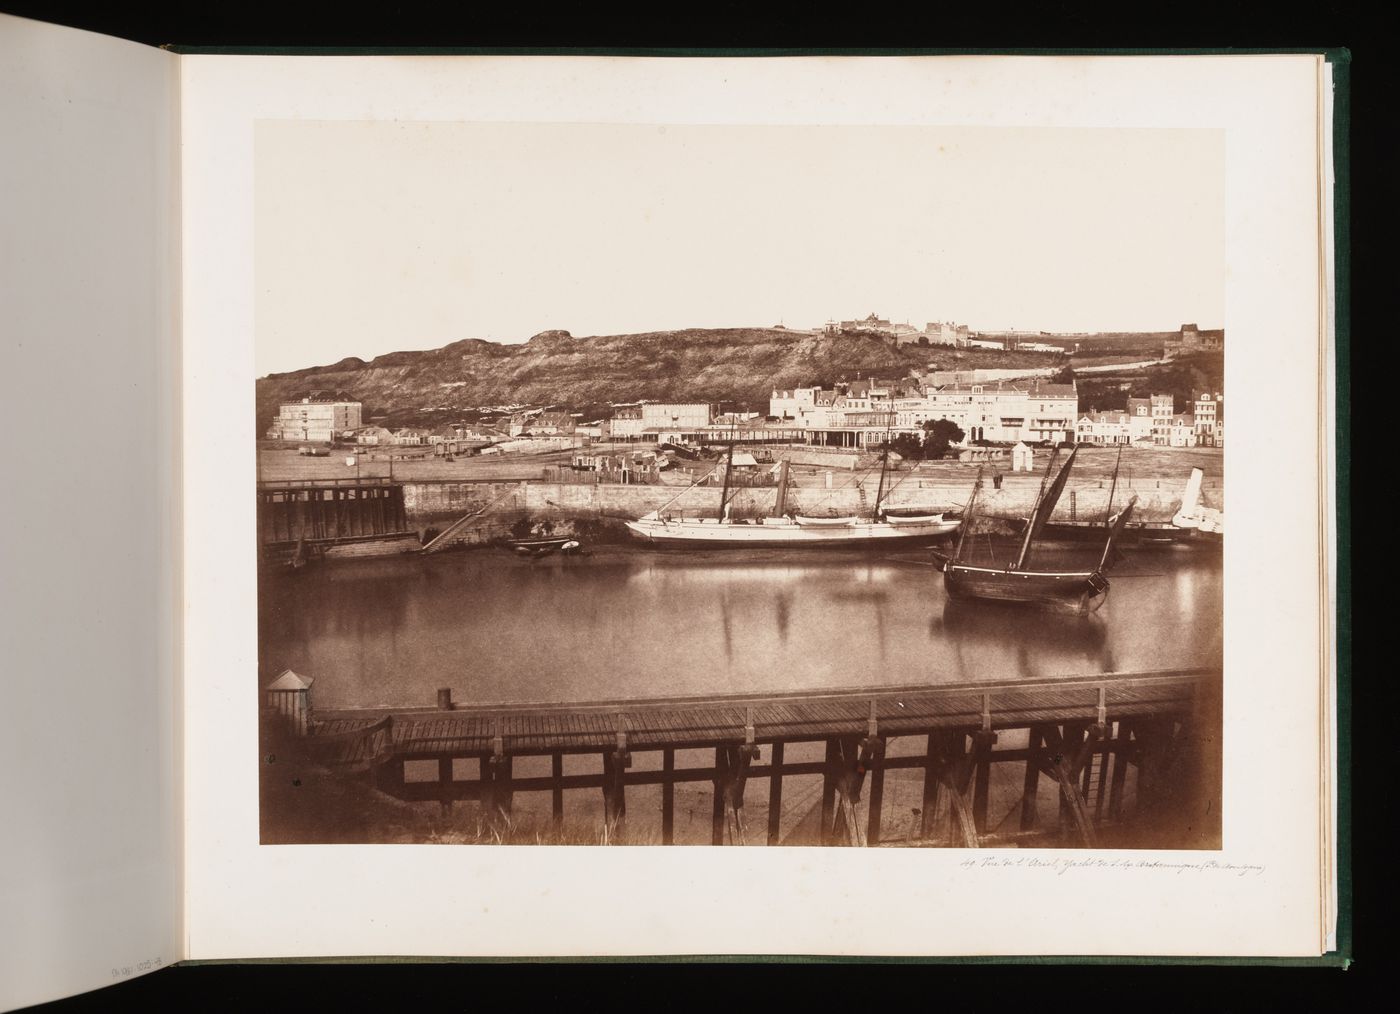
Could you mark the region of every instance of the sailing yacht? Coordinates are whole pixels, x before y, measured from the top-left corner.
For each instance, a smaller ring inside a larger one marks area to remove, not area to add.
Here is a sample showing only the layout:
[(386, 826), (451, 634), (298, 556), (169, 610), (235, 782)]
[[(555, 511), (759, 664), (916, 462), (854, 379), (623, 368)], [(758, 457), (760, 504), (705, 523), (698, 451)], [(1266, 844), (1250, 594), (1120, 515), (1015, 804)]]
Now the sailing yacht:
[[(784, 514), (788, 483), (788, 462), (782, 460), (774, 515), (753, 519), (737, 519), (730, 517), (730, 473), (734, 447), (731, 441), (723, 488), (715, 517), (700, 518), (674, 518), (665, 513), (670, 504), (625, 525), (634, 537), (657, 546), (712, 548), (826, 547), (847, 548), (879, 544), (925, 544), (955, 532), (962, 522), (939, 513), (905, 516), (888, 515), (882, 508), (885, 474), (888, 463), (888, 441), (882, 461), (880, 484), (871, 518), (857, 516), (826, 518)], [(670, 502), (672, 503), (713, 473), (708, 473)]]
[[(1047, 487), (1044, 482), (1015, 560), (1002, 567), (972, 565), (963, 558), (967, 534), (975, 515), (977, 496), (981, 488), (981, 476), (979, 471), (954, 555), (940, 559), (943, 568), (945, 589), (950, 598), (1026, 604), (1082, 615), (1092, 612), (1101, 605), (1109, 590), (1106, 574), (1114, 541), (1121, 534), (1136, 505), (1137, 497), (1133, 496), (1123, 511), (1113, 517), (1111, 495), (1104, 530), (1106, 534), (1102, 553), (1096, 566), (1088, 569), (1060, 570), (1033, 570), (1030, 565), (1035, 546), (1061, 495), (1077, 453), (1076, 447)], [(1058, 451), (1056, 447), (1047, 466), (1046, 481), (1050, 475)]]

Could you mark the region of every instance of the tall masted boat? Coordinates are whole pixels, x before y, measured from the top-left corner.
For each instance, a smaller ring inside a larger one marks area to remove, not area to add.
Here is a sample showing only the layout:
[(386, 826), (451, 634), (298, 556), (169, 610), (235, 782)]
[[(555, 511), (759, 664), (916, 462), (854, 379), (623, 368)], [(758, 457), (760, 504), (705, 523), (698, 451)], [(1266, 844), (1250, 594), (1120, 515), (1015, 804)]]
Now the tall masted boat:
[[(1220, 512), (1199, 505), (1203, 474), (1201, 469), (1194, 467), (1184, 489), (1182, 506), (1173, 519), (1168, 521), (1135, 520), (1128, 523), (1115, 539), (1115, 545), (1124, 548), (1145, 546), (1219, 544), (1224, 519)], [(1042, 543), (1101, 543), (1106, 534), (1104, 518), (1092, 519), (1058, 520), (1047, 522), (1042, 531)], [(1019, 531), (1022, 535), (1030, 523), (1030, 518), (1022, 519)], [(1120, 460), (1124, 448), (1119, 445)]]
[[(1135, 495), (1120, 514), (1112, 516), (1112, 491), (1104, 523), (1104, 546), (1097, 565), (1086, 569), (1033, 569), (1030, 565), (1036, 544), (1062, 493), (1077, 452), (1076, 447), (1047, 487), (1044, 480), (1016, 559), (1004, 567), (972, 565), (963, 556), (968, 533), (975, 516), (977, 495), (981, 487), (980, 472), (964, 518), (964, 524), (953, 556), (941, 558), (945, 588), (950, 598), (1031, 605), (1085, 616), (1099, 607), (1108, 593), (1109, 583), (1106, 574), (1114, 542), (1124, 529), (1137, 501)], [(1045, 479), (1049, 478), (1058, 451), (1058, 447), (1052, 452)], [(1116, 487), (1117, 467), (1113, 480)]]
[[(946, 517), (944, 513), (894, 514), (883, 509), (888, 446), (882, 459), (880, 483), (871, 517), (852, 516), (823, 518), (784, 513), (788, 482), (788, 462), (782, 461), (774, 515), (755, 519), (734, 519), (729, 515), (730, 481), (734, 447), (731, 441), (721, 497), (714, 518), (672, 518), (665, 513), (668, 505), (625, 524), (632, 536), (656, 546), (705, 548), (789, 548), (812, 547), (852, 548), (870, 545), (926, 544), (957, 531), (961, 520)], [(680, 495), (709, 476), (709, 472)]]

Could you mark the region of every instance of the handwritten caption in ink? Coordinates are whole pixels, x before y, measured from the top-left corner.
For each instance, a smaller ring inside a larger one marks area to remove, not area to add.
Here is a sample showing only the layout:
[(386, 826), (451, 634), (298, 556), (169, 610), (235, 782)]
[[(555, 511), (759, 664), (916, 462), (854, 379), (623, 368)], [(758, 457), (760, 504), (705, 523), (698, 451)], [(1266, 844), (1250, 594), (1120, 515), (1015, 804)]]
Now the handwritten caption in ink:
[(1035, 869), (1059, 875), (1071, 872), (1095, 870), (1129, 870), (1148, 869), (1177, 874), (1190, 873), (1240, 876), (1261, 875), (1266, 868), (1262, 865), (1212, 860), (1166, 860), (1122, 857), (1106, 858), (1087, 858), (1016, 856), (965, 857), (958, 865), (964, 869), (989, 869), (1006, 868)]

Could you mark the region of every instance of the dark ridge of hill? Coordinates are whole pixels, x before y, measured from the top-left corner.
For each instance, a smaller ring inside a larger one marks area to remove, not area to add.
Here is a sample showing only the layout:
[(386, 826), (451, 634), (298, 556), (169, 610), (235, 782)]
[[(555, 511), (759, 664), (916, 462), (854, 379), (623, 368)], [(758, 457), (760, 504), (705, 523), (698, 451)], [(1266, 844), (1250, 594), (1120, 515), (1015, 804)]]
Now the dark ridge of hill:
[(579, 406), (644, 400), (722, 403), (765, 411), (772, 389), (833, 383), (859, 376), (894, 380), (936, 364), (945, 369), (1040, 367), (1047, 365), (1045, 355), (907, 345), (899, 348), (873, 335), (829, 335), (777, 328), (695, 329), (575, 338), (566, 331), (544, 331), (522, 344), (503, 344), (476, 339), (460, 340), (435, 350), (393, 352), (367, 362), (351, 356), (332, 365), (270, 375), (256, 381), (257, 432), (265, 432), (282, 402), (298, 400), (316, 391), (338, 392), (363, 402), (365, 417), (383, 415), (399, 421), (440, 419), (481, 406), (512, 404)]

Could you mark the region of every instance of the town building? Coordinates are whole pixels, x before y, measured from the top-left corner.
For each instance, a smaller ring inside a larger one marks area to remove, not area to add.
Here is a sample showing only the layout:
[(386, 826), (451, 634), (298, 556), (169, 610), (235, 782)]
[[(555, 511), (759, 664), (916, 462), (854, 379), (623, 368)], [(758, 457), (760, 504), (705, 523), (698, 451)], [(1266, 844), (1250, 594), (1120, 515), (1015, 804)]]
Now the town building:
[(1149, 398), (1151, 409), (1151, 437), (1154, 444), (1165, 446), (1169, 444), (1172, 421), (1175, 414), (1174, 397), (1170, 394), (1152, 394)]
[(683, 430), (700, 428), (709, 425), (712, 419), (711, 405), (704, 403), (646, 403), (641, 406), (642, 418), (642, 430)]
[(789, 389), (774, 389), (770, 396), (769, 417), (781, 420), (796, 420), (815, 407), (815, 395), (822, 388), (814, 387)]
[(1130, 444), (1133, 440), (1131, 422), (1132, 416), (1125, 410), (1110, 410), (1087, 413), (1079, 418), (1076, 428), (1077, 443), (1107, 445)]
[(1128, 397), (1127, 402), (1127, 411), (1129, 418), (1130, 442), (1150, 442), (1152, 438), (1153, 423), (1152, 404), (1151, 400), (1147, 398), (1136, 398)]
[(566, 412), (543, 412), (525, 424), (524, 431), (526, 435), (537, 436), (570, 435), (574, 433), (577, 421), (572, 415)]
[(1079, 416), (1077, 391), (1074, 384), (1058, 384), (1037, 379), (947, 386), (928, 392), (921, 398), (899, 398), (893, 404), (896, 426), (917, 428), (930, 421), (946, 419), (963, 431), (967, 442), (981, 441), (1014, 443), (1018, 441), (1059, 443), (1075, 441)]
[(1194, 419), (1193, 415), (1186, 414), (1173, 416), (1167, 434), (1167, 446), (1174, 447), (1185, 447), (1194, 446), (1196, 442)]
[(835, 408), (847, 411), (868, 411), (878, 407), (887, 408), (893, 394), (893, 387), (884, 381), (858, 380), (838, 385), (839, 395), (834, 404)]
[(1217, 393), (1202, 392), (1196, 395), (1193, 404), (1195, 424), (1195, 445), (1200, 446), (1219, 446), (1223, 444), (1223, 396)]
[(360, 428), (355, 435), (355, 439), (358, 444), (372, 446), (394, 444), (394, 436), (393, 431), (377, 424)]
[(362, 408), (361, 402), (311, 396), (296, 402), (282, 404), (267, 434), (269, 439), (293, 440), (330, 443), (349, 430), (359, 429), (362, 424), (361, 416)]
[(640, 438), (643, 426), (641, 405), (615, 407), (611, 419), (604, 423), (604, 438), (616, 440), (630, 440)]

